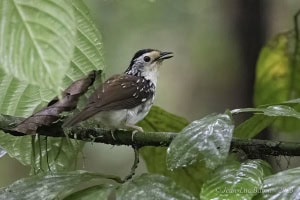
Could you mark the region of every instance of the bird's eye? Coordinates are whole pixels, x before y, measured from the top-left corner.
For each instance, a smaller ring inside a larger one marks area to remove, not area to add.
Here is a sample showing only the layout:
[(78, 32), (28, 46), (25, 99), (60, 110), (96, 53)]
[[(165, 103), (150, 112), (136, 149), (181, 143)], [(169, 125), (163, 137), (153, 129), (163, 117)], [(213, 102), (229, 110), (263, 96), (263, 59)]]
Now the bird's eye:
[(144, 59), (145, 62), (148, 62), (152, 59), (148, 56), (145, 56)]

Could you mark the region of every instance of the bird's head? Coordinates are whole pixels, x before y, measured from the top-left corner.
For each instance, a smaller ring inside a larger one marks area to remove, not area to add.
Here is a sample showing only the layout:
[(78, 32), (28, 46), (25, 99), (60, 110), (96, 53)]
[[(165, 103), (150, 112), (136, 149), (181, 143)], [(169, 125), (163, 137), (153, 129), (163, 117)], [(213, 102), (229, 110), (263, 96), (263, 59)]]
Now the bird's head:
[(163, 52), (158, 50), (152, 49), (144, 49), (137, 52), (136, 52), (131, 61), (129, 66), (125, 72), (127, 74), (138, 76), (143, 76), (151, 80), (152, 78), (150, 77), (154, 76), (157, 76), (157, 73), (160, 66), (163, 60), (168, 59), (173, 57), (173, 53), (171, 52)]

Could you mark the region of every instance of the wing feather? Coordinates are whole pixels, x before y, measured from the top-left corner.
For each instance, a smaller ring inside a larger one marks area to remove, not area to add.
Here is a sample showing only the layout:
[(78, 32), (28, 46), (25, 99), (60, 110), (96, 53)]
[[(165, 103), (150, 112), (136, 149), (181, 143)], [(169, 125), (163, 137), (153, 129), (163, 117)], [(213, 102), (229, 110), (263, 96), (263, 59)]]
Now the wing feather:
[(102, 111), (129, 109), (133, 108), (139, 105), (149, 99), (153, 97), (154, 93), (155, 86), (148, 80), (142, 77), (133, 76), (131, 75), (124, 74), (122, 75), (116, 75), (112, 77), (99, 86), (93, 94), (89, 98), (88, 103), (84, 109), (80, 112), (74, 116), (68, 119), (64, 124), (65, 127), (74, 125), (89, 118)]

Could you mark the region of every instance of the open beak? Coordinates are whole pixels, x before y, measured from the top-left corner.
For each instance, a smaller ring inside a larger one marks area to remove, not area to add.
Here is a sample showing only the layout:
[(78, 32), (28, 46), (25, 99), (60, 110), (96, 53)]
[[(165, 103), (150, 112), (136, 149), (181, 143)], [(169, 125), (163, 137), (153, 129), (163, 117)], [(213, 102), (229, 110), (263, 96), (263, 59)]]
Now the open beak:
[(156, 59), (160, 61), (174, 57), (173, 56), (173, 52), (161, 52), (159, 57)]
[(153, 62), (160, 61), (160, 62), (166, 59), (172, 58), (173, 56), (173, 52), (160, 52), (159, 58), (158, 56), (154, 61), (153, 59)]

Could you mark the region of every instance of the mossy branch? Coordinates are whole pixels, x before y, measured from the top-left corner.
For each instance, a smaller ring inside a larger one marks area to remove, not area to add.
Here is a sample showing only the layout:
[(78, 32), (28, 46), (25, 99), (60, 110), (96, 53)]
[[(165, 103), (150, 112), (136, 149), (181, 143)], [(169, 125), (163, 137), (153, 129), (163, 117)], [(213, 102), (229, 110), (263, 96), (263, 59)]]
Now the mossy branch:
[[(176, 137), (177, 133), (171, 132), (146, 132), (133, 134), (132, 131), (122, 130), (118, 130), (113, 132), (110, 130), (98, 128), (93, 128), (75, 127), (63, 130), (59, 124), (56, 125), (58, 126), (44, 127), (38, 130), (40, 135), (51, 137), (66, 137), (67, 134), (69, 138), (97, 143), (102, 143), (114, 145), (125, 145), (138, 147), (138, 148), (146, 146), (167, 147), (172, 141)], [(262, 156), (278, 156), (282, 155), (287, 156), (300, 156), (300, 143), (264, 140), (252, 139), (243, 139), (233, 138), (231, 144), (231, 149), (242, 151), (253, 158), (258, 158)], [(12, 131), (11, 128), (17, 125), (23, 119), (5, 115), (0, 115), (0, 129), (9, 134), (17, 136), (26, 136), (16, 131)]]

